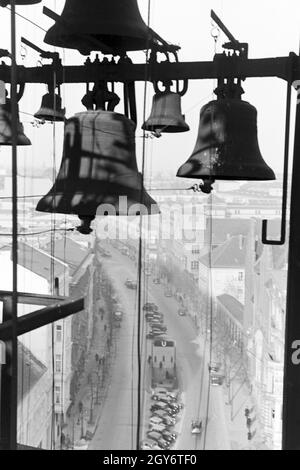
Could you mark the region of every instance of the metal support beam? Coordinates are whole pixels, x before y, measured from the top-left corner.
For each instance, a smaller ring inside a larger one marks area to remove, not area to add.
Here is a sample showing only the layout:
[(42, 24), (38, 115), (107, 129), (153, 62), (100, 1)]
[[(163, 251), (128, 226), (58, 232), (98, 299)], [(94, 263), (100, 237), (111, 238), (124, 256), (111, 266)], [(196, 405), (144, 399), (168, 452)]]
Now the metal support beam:
[(289, 255), (288, 266), (287, 302), (286, 319), (285, 360), (284, 383), (283, 410), (283, 450), (300, 450), (300, 315), (299, 311), (300, 305), (300, 206), (300, 187), (299, 183), (300, 177), (300, 103), (298, 103), (296, 114), (294, 153), (291, 196), (290, 223)]
[[(84, 310), (84, 298), (46, 307), (22, 316), (18, 318), (17, 325), (17, 335), (19, 336), (25, 334), (49, 324), (57, 321)], [(10, 319), (0, 324), (0, 340), (5, 341), (9, 340), (11, 333), (11, 328), (12, 324)], [(9, 300), (5, 301), (9, 303)]]
[[(13, 317), (12, 312), (13, 306), (12, 297), (12, 293), (8, 293), (3, 302), (3, 322), (0, 326), (0, 339), (6, 343), (6, 364), (2, 365), (1, 370), (0, 384), (1, 388), (0, 395), (0, 450), (4, 450), (11, 449), (11, 435), (14, 430), (11, 424), (11, 412), (17, 412), (17, 408), (12, 410), (13, 403), (11, 399), (12, 387), (13, 387), (12, 378), (12, 335)], [(18, 318), (16, 327), (18, 336), (22, 335), (29, 332), (66, 317), (84, 310), (84, 298), (79, 299), (50, 306), (28, 314)], [(15, 440), (18, 437), (15, 432)], [(37, 299), (40, 301), (43, 299)]]
[[(10, 326), (9, 331), (10, 336), (7, 340), (5, 345), (6, 359), (6, 364), (2, 365), (1, 370), (1, 377), (0, 382), (1, 390), (0, 395), (1, 399), (0, 406), (0, 450), (10, 449), (11, 423), (12, 402), (11, 398), (12, 384), (12, 330)], [(12, 324), (12, 298), (5, 300), (3, 307), (3, 322)]]
[[(148, 76), (150, 81), (215, 79), (226, 77), (233, 78), (276, 77), (288, 81), (291, 57), (253, 59), (249, 59), (235, 55), (229, 57), (224, 54), (217, 54), (212, 62), (163, 62), (159, 63), (152, 61), (147, 64), (137, 64), (123, 63), (117, 64), (97, 61), (93, 63), (88, 61), (82, 66), (45, 65), (41, 67), (27, 68), (23, 66), (17, 66), (18, 83), (49, 83), (49, 78), (55, 69), (57, 84), (64, 83), (90, 83), (102, 80), (109, 82), (126, 82), (145, 81), (145, 76)], [(0, 79), (8, 83), (11, 76), (11, 67), (3, 63), (0, 67)], [(295, 55), (293, 80), (300, 79), (300, 58)]]
[[(22, 304), (37, 305), (45, 306), (49, 305), (53, 305), (54, 302), (64, 302), (69, 299), (68, 298), (61, 296), (44, 295), (29, 293), (18, 292), (18, 303)], [(0, 301), (10, 297), (12, 296), (12, 292), (10, 291), (6, 291), (0, 290)]]

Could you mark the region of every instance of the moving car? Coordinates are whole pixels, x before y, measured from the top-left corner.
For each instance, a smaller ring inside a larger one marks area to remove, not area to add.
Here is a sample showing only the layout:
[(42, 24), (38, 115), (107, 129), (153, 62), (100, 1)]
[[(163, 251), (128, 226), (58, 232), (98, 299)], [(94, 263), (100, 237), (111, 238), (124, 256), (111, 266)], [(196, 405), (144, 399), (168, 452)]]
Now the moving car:
[(194, 434), (201, 434), (202, 432), (202, 421), (194, 420), (191, 424), (191, 433)]
[(168, 289), (167, 288), (164, 292), (165, 297), (172, 297), (173, 295), (171, 290)]
[(181, 308), (178, 310), (178, 315), (181, 316), (186, 316), (188, 312), (187, 309)]
[(129, 279), (128, 278), (125, 282), (125, 286), (131, 289), (137, 289), (137, 282), (133, 280)]

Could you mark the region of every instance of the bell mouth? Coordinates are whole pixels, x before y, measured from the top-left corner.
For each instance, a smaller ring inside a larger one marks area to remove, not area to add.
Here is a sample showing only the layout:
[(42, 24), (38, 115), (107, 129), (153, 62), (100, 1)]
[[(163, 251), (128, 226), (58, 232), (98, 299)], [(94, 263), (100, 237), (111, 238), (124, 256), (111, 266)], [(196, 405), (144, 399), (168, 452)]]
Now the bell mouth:
[(227, 158), (230, 153), (230, 145), (228, 148), (225, 144), (218, 147), (207, 147), (193, 154), (178, 170), (176, 176), (186, 178), (195, 179), (212, 178), (216, 180), (266, 181), (276, 179), (275, 173), (266, 163), (260, 154), (255, 156), (250, 162), (236, 158)]
[(186, 132), (190, 130), (190, 128), (185, 122), (179, 123), (177, 121), (173, 123), (170, 123), (170, 121), (166, 121), (162, 120), (159, 124), (154, 124), (148, 123), (146, 122), (142, 127), (142, 129), (150, 132), (161, 133), (179, 133)]
[(64, 122), (66, 119), (65, 115), (63, 114), (62, 113), (55, 116), (53, 114), (53, 110), (49, 109), (44, 109), (39, 112), (34, 114), (34, 116), (36, 119), (54, 122)]
[[(29, 138), (24, 134), (25, 135), (18, 135), (17, 140), (17, 146), (28, 146), (32, 145), (32, 144)], [(2, 140), (3, 138), (4, 137), (0, 135), (0, 146), (12, 146), (13, 144), (10, 136), (7, 140)]]

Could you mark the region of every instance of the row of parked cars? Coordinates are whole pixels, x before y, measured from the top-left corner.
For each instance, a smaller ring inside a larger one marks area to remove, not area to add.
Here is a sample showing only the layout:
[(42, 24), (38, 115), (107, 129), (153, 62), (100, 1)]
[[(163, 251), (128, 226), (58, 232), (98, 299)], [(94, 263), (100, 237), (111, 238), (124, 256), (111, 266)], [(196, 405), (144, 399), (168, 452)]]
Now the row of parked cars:
[(178, 415), (183, 407), (183, 405), (178, 402), (178, 394), (161, 387), (154, 389), (151, 398), (149, 425), (149, 430), (146, 434), (146, 439), (141, 444), (141, 449), (145, 450), (149, 449), (164, 450), (170, 449), (174, 444), (178, 436), (178, 435), (174, 430), (178, 417)]
[(164, 323), (164, 317), (163, 313), (159, 312), (157, 305), (153, 303), (147, 302), (143, 307), (144, 312), (145, 314), (145, 318), (150, 327), (149, 331), (146, 335), (147, 339), (152, 339), (156, 337), (160, 337), (165, 335), (167, 331), (167, 327)]

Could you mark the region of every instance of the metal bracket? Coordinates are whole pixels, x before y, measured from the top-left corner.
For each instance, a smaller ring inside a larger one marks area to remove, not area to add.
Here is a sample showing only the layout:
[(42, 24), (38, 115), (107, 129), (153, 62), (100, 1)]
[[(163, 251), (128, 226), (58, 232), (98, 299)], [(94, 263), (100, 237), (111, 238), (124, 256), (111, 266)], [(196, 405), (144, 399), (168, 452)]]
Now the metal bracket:
[(292, 71), (293, 61), (293, 55), (291, 52), (290, 56), (291, 60), (290, 73), (290, 78), (287, 82), (286, 114), (285, 137), (284, 162), (283, 180), (282, 193), (282, 206), (281, 223), (280, 240), (267, 239), (267, 229), (268, 221), (264, 219), (262, 222), (262, 243), (266, 245), (284, 245), (286, 238), (286, 221), (287, 203), (288, 181), (289, 150), (290, 130), (291, 106), (292, 80), (291, 78), (293, 70)]
[(241, 57), (242, 56), (248, 58), (248, 53), (249, 47), (248, 43), (242, 43), (237, 40), (223, 23), (221, 20), (214, 11), (215, 10), (211, 10), (211, 18), (217, 25), (227, 37), (230, 41), (226, 43), (224, 43), (222, 47), (225, 49), (233, 50), (235, 52), (239, 52)]

